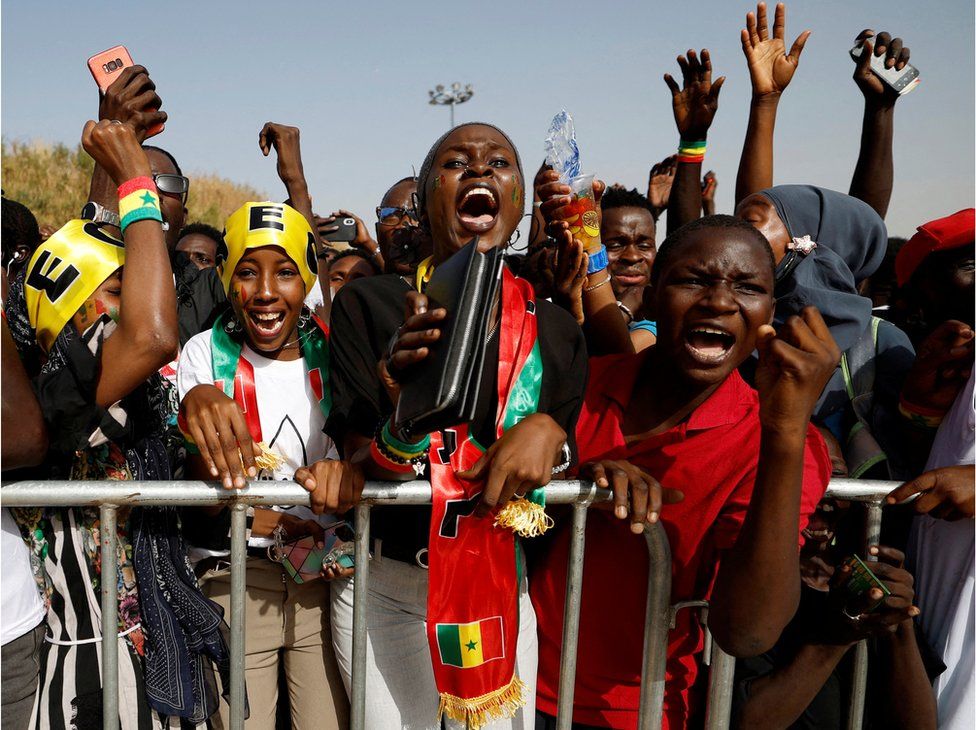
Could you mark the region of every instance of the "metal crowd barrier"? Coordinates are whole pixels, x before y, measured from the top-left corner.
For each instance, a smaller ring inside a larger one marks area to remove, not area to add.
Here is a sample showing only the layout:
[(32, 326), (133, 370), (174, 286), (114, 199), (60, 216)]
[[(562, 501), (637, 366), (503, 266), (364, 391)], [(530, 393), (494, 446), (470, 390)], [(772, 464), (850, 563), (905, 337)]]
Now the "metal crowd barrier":
[[(119, 506), (227, 506), (231, 509), (230, 705), (231, 727), (238, 730), (244, 727), (244, 634), (246, 539), (246, 510), (248, 506), (309, 505), (309, 493), (299, 485), (282, 482), (253, 482), (243, 491), (226, 491), (217, 483), (197, 481), (22, 481), (3, 485), (0, 500), (3, 507), (68, 507), (99, 506), (101, 523), (101, 587), (103, 708), (103, 728), (118, 729), (117, 556), (116, 517)], [(668, 632), (676, 610), (691, 605), (708, 607), (702, 600), (671, 606), (671, 556), (666, 534), (659, 523), (645, 531), (650, 560), (639, 717), (640, 730), (661, 728)], [(593, 503), (611, 501), (610, 492), (580, 481), (560, 481), (546, 486), (546, 501), (550, 504), (573, 504), (573, 512), (560, 672), (557, 729), (571, 728), (587, 508)], [(369, 576), (369, 515), (374, 505), (424, 505), (432, 501), (429, 482), (416, 481), (396, 483), (369, 482), (356, 511), (353, 647), (352, 728), (362, 730), (365, 717), (366, 604)], [(899, 483), (846, 480), (832, 480), (827, 496), (866, 503), (867, 513), (864, 538), (866, 559), (875, 561), (866, 548), (879, 540), (883, 499)], [(734, 659), (710, 641), (710, 672), (706, 727), (727, 729), (730, 723)], [(863, 641), (857, 646), (855, 680), (847, 728), (858, 730), (862, 723), (868, 652)]]

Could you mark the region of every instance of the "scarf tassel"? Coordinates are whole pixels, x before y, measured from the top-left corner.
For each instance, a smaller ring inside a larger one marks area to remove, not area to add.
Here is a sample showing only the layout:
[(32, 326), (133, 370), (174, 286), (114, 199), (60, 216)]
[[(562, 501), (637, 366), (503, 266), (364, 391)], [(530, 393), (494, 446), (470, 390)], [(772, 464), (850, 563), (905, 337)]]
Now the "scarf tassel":
[(444, 693), (440, 693), (440, 699), (438, 720), (444, 715), (475, 730), (497, 720), (512, 718), (525, 703), (524, 696), (526, 685), (516, 676), (514, 676), (508, 685), (481, 696), (467, 699)]
[(553, 527), (554, 522), (550, 516), (546, 514), (544, 505), (522, 497), (517, 497), (507, 503), (505, 507), (498, 511), (494, 525), (509, 528), (519, 536), (527, 538), (540, 536)]

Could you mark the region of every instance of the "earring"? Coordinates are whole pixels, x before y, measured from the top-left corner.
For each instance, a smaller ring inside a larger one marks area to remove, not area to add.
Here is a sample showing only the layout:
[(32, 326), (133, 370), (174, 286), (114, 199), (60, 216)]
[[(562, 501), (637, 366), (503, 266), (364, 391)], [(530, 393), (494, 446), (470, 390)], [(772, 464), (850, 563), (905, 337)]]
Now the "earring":
[(520, 240), (521, 236), (521, 230), (518, 228), (516, 228), (515, 232), (506, 244), (506, 248), (510, 248), (514, 251), (521, 251), (525, 249), (516, 249), (515, 244)]
[(225, 331), (230, 334), (237, 334), (241, 332), (242, 328), (241, 324), (236, 318), (236, 316), (230, 317), (224, 326)]
[(305, 327), (311, 319), (311, 312), (307, 307), (303, 306), (302, 310), (298, 319), (298, 326), (300, 329)]

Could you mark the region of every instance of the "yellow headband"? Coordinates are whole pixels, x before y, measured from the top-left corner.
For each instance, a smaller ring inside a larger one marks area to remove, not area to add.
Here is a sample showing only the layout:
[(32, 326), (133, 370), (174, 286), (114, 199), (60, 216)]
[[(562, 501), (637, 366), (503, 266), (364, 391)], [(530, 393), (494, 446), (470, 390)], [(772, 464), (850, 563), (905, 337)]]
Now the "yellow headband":
[(124, 265), (125, 253), (123, 242), (110, 236), (90, 221), (72, 219), (37, 248), (28, 265), (24, 288), (29, 321), (43, 350), (47, 352), (70, 319), (107, 278)]
[(282, 248), (298, 267), (307, 293), (316, 281), (317, 261), (312, 230), (304, 216), (288, 204), (267, 202), (247, 202), (227, 219), (222, 243), (218, 245), (217, 258), (220, 263), (220, 275), (225, 291), (229, 293), (231, 280), (237, 265), (247, 250), (271, 246)]

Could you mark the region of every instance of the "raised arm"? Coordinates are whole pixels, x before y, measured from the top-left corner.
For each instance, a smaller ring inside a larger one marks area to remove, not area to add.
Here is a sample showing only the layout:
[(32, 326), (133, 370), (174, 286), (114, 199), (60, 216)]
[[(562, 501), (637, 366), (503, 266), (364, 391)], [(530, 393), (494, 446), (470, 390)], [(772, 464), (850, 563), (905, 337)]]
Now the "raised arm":
[(782, 2), (776, 5), (772, 38), (768, 28), (766, 4), (759, 2), (756, 13), (749, 12), (746, 17), (746, 28), (741, 31), (742, 48), (747, 61), (752, 89), (749, 119), (736, 181), (735, 198), (736, 205), (751, 194), (772, 186), (773, 182), (773, 140), (776, 114), (780, 96), (789, 84), (796, 70), (802, 51), (811, 32), (806, 30), (798, 36), (787, 55), (784, 40), (785, 34), (786, 8)]
[(865, 103), (859, 154), (851, 183), (849, 194), (866, 202), (884, 219), (893, 189), (893, 117), (895, 104), (899, 97), (898, 93), (882, 82), (869, 68), (872, 55), (885, 58), (885, 68), (903, 69), (908, 62), (911, 53), (900, 38), (892, 38), (890, 33), (880, 32), (875, 39), (873, 30), (867, 29), (858, 34), (857, 41), (864, 45), (861, 55), (855, 62), (854, 80), (864, 96)]
[(686, 56), (678, 56), (677, 61), (682, 72), (683, 82), (681, 89), (670, 74), (665, 74), (664, 79), (670, 90), (675, 121), (680, 137), (679, 152), (677, 156), (677, 166), (668, 202), (667, 233), (671, 233), (684, 224), (700, 217), (702, 199), (701, 192), (701, 169), (704, 156), (707, 133), (718, 107), (718, 99), (725, 77), (721, 77), (713, 83), (711, 79), (712, 71), (710, 55), (707, 49), (702, 49), (700, 57), (690, 48)]
[[(145, 141), (147, 130), (159, 123), (164, 123), (168, 118), (166, 113), (159, 110), (162, 102), (155, 90), (155, 84), (150, 78), (146, 69), (139, 64), (122, 69), (118, 77), (100, 98), (98, 120), (115, 120), (130, 125), (140, 145)], [(97, 203), (112, 212), (118, 213), (117, 186), (109, 173), (96, 161), (92, 175), (88, 200)], [(110, 229), (113, 234), (118, 235), (118, 228), (114, 226)]]
[[(315, 251), (320, 252), (323, 246), (312, 208), (312, 203), (304, 173), (300, 147), (300, 129), (294, 127), (268, 121), (262, 128), (259, 134), (259, 146), (264, 156), (268, 156), (273, 148), (277, 155), (277, 172), (286, 189), (291, 206), (300, 212), (308, 221), (315, 239)], [(331, 306), (331, 297), (324, 297), (323, 310), (324, 318), (327, 322)]]
[[(116, 330), (104, 341), (96, 392), (97, 404), (106, 408), (131, 392), (161, 367), (174, 358), (178, 350), (177, 304), (172, 271), (160, 221), (144, 219), (130, 223), (123, 232), (126, 254), (121, 286), (121, 298)], [(152, 176), (150, 164), (133, 128), (127, 124), (104, 120), (86, 123), (82, 138), (83, 147), (106, 172), (117, 187), (136, 178)]]
[(759, 357), (755, 378), (760, 401), (761, 440), (754, 488), (744, 522), (734, 545), (722, 554), (709, 611), (709, 627), (721, 647), (735, 656), (752, 656), (768, 650), (775, 642), (798, 606), (800, 581), (797, 545), (806, 440), (812, 409), (840, 359), (840, 352), (820, 314), (814, 307), (806, 307), (801, 316), (793, 316), (776, 332), (768, 325), (762, 326), (757, 346)]

